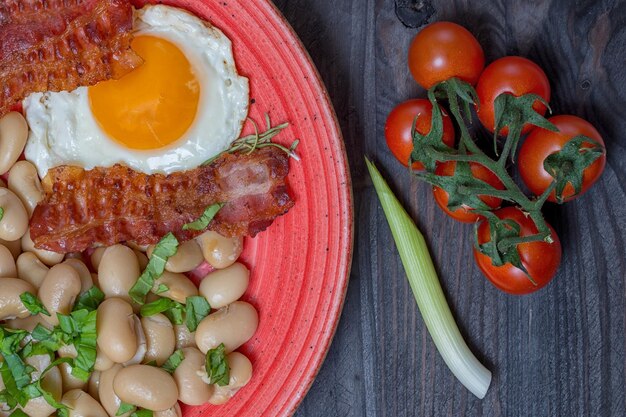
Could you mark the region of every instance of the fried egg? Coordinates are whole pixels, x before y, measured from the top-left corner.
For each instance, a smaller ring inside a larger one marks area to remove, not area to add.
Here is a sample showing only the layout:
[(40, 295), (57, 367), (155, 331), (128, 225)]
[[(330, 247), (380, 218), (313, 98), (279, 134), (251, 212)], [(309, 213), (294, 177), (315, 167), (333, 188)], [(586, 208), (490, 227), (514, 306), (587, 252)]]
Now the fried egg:
[(144, 59), (144, 64), (118, 80), (109, 80), (90, 87), (82, 87), (70, 92), (52, 92), (31, 94), (22, 104), (31, 129), (25, 151), (25, 158), (34, 163), (42, 179), (50, 168), (63, 164), (78, 165), (88, 169), (121, 163), (144, 173), (168, 173), (193, 168), (228, 148), (231, 142), (238, 137), (248, 112), (249, 94), (248, 80), (237, 73), (230, 40), (220, 31), (191, 14), (176, 8), (161, 5), (145, 6), (135, 12), (133, 49)]

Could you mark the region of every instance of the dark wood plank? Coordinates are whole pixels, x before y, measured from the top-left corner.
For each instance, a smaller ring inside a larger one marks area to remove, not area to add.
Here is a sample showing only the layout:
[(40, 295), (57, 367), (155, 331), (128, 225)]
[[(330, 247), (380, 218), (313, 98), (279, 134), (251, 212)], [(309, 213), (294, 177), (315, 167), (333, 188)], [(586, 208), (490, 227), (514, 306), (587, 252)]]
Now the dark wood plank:
[[(511, 53), (529, 57), (543, 67), (552, 83), (554, 113), (571, 113), (590, 120), (602, 134), (608, 147), (608, 164), (602, 179), (584, 198), (562, 207), (548, 207), (547, 216), (561, 237), (564, 249), (563, 263), (555, 280), (538, 294), (522, 297), (507, 296), (493, 288), (481, 275), (471, 257), (471, 227), (460, 225), (445, 217), (434, 204), (429, 188), (409, 177), (384, 146), (383, 126), (389, 110), (400, 101), (424, 94), (409, 76), (405, 57), (408, 46), (417, 29), (405, 27), (396, 16), (393, 0), (279, 0), (275, 1), (305, 43), (327, 86), (344, 133), (354, 182), (356, 226), (355, 256), (345, 308), (334, 343), (317, 379), (296, 415), (300, 417), (327, 416), (626, 416), (626, 302), (626, 74), (626, 2), (622, 1), (434, 0), (414, 1), (433, 11), (431, 19), (457, 21), (476, 34), (490, 60)], [(471, 347), (495, 374), (485, 400), (477, 400), (455, 380), (434, 348), (410, 291), (386, 223), (361, 160), (364, 153), (373, 157), (426, 235), (452, 310)]]

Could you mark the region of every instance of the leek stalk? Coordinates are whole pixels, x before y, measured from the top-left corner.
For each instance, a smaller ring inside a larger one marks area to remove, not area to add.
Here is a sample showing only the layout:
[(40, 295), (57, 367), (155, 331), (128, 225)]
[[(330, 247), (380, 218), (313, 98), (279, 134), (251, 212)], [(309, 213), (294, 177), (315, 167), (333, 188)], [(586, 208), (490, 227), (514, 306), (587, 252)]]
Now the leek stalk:
[(483, 399), (491, 381), (491, 372), (483, 366), (471, 352), (460, 333), (448, 305), (423, 236), (395, 196), (375, 166), (366, 157), (366, 163), (379, 199), (381, 203), (417, 303), (427, 328), (440, 354), (451, 371), (466, 388), (479, 398)]

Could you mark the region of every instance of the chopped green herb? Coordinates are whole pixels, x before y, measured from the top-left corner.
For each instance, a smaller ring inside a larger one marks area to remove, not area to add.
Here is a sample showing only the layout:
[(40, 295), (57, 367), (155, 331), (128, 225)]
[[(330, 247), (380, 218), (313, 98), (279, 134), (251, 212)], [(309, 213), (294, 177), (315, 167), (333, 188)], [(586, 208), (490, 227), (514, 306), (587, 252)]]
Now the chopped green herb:
[(33, 330), (31, 334), (32, 340), (27, 343), (22, 350), (21, 355), (23, 357), (28, 357), (43, 354), (52, 354), (68, 342), (71, 338), (61, 330), (60, 327), (55, 327), (53, 331), (48, 329), (39, 323)]
[[(23, 388), (31, 382), (31, 374), (34, 369), (30, 366), (26, 365), (18, 353), (21, 348), (20, 344), (29, 332), (22, 330), (15, 330), (4, 328), (0, 328), (0, 336), (1, 340), (0, 347), (0, 352), (4, 359), (3, 365), (0, 373), (7, 389), (10, 394), (14, 394)], [(21, 396), (17, 394), (18, 399)]]
[(4, 215), (4, 208), (0, 207), (0, 219), (1, 221)]
[(105, 297), (105, 295), (97, 286), (92, 286), (89, 290), (79, 296), (75, 304), (73, 311), (81, 310), (84, 309), (90, 311), (96, 310)]
[(169, 373), (173, 374), (177, 367), (181, 364), (184, 359), (184, 355), (182, 350), (178, 349), (171, 355), (163, 365), (162, 368)]
[(198, 231), (203, 230), (208, 227), (209, 223), (212, 221), (215, 216), (224, 205), (226, 203), (216, 203), (206, 208), (204, 212), (201, 217), (191, 223), (187, 223), (182, 226), (182, 230), (193, 230)]
[(24, 305), (32, 315), (36, 315), (40, 313), (50, 317), (50, 313), (47, 310), (43, 304), (36, 296), (29, 292), (25, 292), (20, 295), (20, 299)]
[(216, 348), (208, 351), (206, 357), (206, 362), (205, 367), (209, 380), (211, 384), (216, 384), (220, 386), (227, 386), (230, 380), (230, 369), (226, 359), (225, 347), (223, 343)]
[(147, 304), (143, 305), (140, 310), (140, 316), (147, 317), (162, 313), (174, 307), (177, 302), (173, 300), (166, 298), (161, 298), (157, 300)]
[(210, 312), (211, 308), (208, 302), (205, 297), (201, 296), (191, 296), (186, 299), (186, 324), (190, 332), (194, 332), (197, 328), (200, 321), (206, 317)]
[(119, 407), (115, 415), (118, 416), (131, 412), (135, 412), (138, 408), (134, 405), (122, 402)]
[(184, 305), (168, 298), (160, 298), (160, 299), (142, 306), (140, 312), (141, 316), (148, 317), (162, 312), (173, 324), (184, 324)]
[(155, 291), (154, 292), (156, 295), (161, 294), (169, 290), (169, 287), (164, 284), (159, 284), (159, 285)]
[(96, 354), (96, 326), (97, 310), (89, 311), (86, 309), (82, 309), (73, 312), (68, 316), (57, 314), (62, 331), (66, 334), (70, 344), (74, 344), (77, 352), (77, 357), (73, 360), (72, 367), (72, 375), (84, 381), (88, 380), (95, 364)]
[(30, 417), (25, 412), (20, 409), (16, 409), (8, 416), (11, 417)]
[(159, 241), (152, 252), (149, 262), (145, 269), (137, 281), (129, 291), (132, 300), (139, 304), (144, 304), (146, 295), (152, 290), (155, 280), (162, 275), (168, 258), (176, 253), (179, 243), (175, 236), (170, 232)]

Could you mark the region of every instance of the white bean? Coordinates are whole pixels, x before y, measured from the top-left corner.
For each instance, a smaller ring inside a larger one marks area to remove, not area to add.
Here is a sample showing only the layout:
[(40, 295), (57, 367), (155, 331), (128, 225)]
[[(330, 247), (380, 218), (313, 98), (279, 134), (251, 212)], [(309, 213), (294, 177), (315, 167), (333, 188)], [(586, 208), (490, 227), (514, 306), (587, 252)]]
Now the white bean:
[(64, 394), (61, 402), (69, 408), (69, 417), (109, 417), (107, 413), (97, 400), (90, 395), (80, 389), (73, 389)]
[(87, 385), (87, 381), (84, 381), (76, 377), (72, 373), (73, 368), (69, 363), (65, 363), (65, 362), (58, 365), (60, 371), (62, 376), (63, 386), (63, 391), (65, 392), (76, 389), (85, 389)]
[(210, 350), (216, 348), (223, 342), (226, 352), (232, 352), (252, 338), (258, 326), (258, 314), (255, 308), (248, 303), (241, 301), (237, 301), (221, 309), (216, 312), (209, 315), (200, 322), (196, 331), (195, 340), (199, 349), (205, 354)]
[(123, 402), (154, 411), (163, 411), (171, 408), (176, 404), (178, 396), (178, 390), (173, 377), (163, 369), (147, 365), (132, 365), (119, 371), (115, 377), (113, 383), (114, 392)]
[(185, 348), (183, 351), (184, 359), (175, 370), (173, 375), (177, 385), (179, 396), (178, 400), (185, 404), (195, 406), (204, 404), (210, 399), (213, 392), (213, 387), (204, 382), (198, 372), (203, 369), (206, 359), (205, 355), (195, 348)]
[(3, 245), (0, 244), (0, 277), (17, 277), (17, 270), (15, 261), (9, 249)]
[(44, 264), (41, 261), (33, 252), (23, 252), (17, 259), (16, 265), (18, 277), (28, 282), (38, 289), (40, 288), (49, 270), (49, 268)]
[(13, 192), (6, 188), (0, 188), (0, 206), (4, 211), (2, 218), (0, 221), (0, 239), (11, 241), (19, 240), (28, 230), (29, 217), (24, 206), (17, 196)]
[[(116, 376), (124, 367), (120, 364), (116, 364), (106, 371), (101, 372), (99, 380), (98, 389), (99, 401), (103, 407), (110, 416), (115, 416), (122, 402), (119, 397), (115, 393), (113, 387), (113, 381)], [(121, 417), (128, 417), (131, 413), (124, 413)]]
[(107, 357), (117, 363), (123, 363), (133, 358), (138, 349), (137, 337), (135, 332), (134, 317), (132, 306), (127, 302), (119, 298), (108, 298), (99, 305), (97, 316), (97, 345)]
[(0, 174), (6, 173), (17, 160), (23, 152), (28, 136), (28, 125), (24, 117), (19, 112), (11, 112), (0, 118)]
[(38, 203), (43, 200), (44, 195), (40, 180), (38, 176), (36, 167), (30, 162), (23, 160), (15, 163), (11, 168), (9, 172), (8, 184), (8, 188), (16, 194), (22, 202), (27, 211), (29, 218), (31, 217), (34, 210)]
[(24, 305), (19, 296), (25, 292), (29, 292), (34, 295), (36, 291), (32, 285), (25, 281), (17, 278), (0, 278), (0, 320), (4, 320), (16, 318), (25, 318), (31, 315), (29, 311)]
[(236, 263), (226, 268), (209, 273), (201, 282), (199, 288), (199, 293), (207, 299), (212, 308), (218, 309), (224, 307), (240, 298), (245, 292), (249, 283), (249, 271), (242, 263)]
[(0, 244), (1, 244), (7, 247), (10, 251), (14, 259), (17, 260), (17, 259), (22, 252), (21, 244), (21, 240), (20, 239), (13, 241), (9, 241), (1, 239), (0, 240)]
[(94, 286), (94, 284), (91, 273), (87, 267), (84, 262), (79, 259), (73, 258), (68, 258), (62, 263), (72, 267), (78, 274), (80, 278), (81, 282), (81, 286), (80, 295), (86, 292)]
[(62, 264), (57, 264), (49, 270), (38, 292), (39, 298), (51, 316), (43, 316), (45, 320), (54, 325), (59, 325), (57, 313), (68, 315), (73, 307), (75, 299), (79, 295), (81, 287), (81, 283), (79, 275), (71, 266)]
[(239, 237), (227, 238), (213, 231), (208, 231), (195, 238), (202, 249), (203, 255), (206, 261), (212, 266), (217, 269), (223, 269), (233, 264), (239, 257), (243, 249), (243, 238)]
[(106, 249), (99, 263), (98, 270), (98, 277), (101, 289), (107, 298), (113, 297), (117, 297), (125, 300), (131, 302), (129, 292), (132, 287), (140, 276), (139, 264), (136, 256), (132, 249), (120, 244), (117, 244)]
[(160, 366), (174, 353), (176, 342), (173, 326), (169, 319), (164, 314), (157, 314), (155, 315), (141, 318), (141, 322), (145, 333), (147, 349), (144, 360), (146, 362), (156, 361), (157, 365)]
[(184, 275), (170, 272), (164, 271), (162, 275), (154, 282), (153, 291), (156, 291), (160, 285), (165, 285), (168, 289), (164, 292), (158, 294), (162, 297), (169, 298), (185, 305), (187, 297), (198, 295), (198, 289), (192, 281)]

